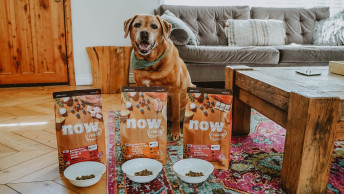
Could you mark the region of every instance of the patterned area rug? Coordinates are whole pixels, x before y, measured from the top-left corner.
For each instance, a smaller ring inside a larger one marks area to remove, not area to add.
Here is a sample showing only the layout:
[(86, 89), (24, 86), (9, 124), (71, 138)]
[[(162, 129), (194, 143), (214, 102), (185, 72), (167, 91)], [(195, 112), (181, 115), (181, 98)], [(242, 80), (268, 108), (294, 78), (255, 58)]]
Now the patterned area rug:
[[(249, 136), (245, 137), (233, 137), (231, 147), (231, 158), (229, 170), (215, 170), (208, 180), (200, 184), (188, 184), (181, 181), (174, 173), (172, 169), (173, 164), (182, 158), (182, 141), (176, 142), (169, 142), (168, 147), (168, 160), (158, 178), (151, 182), (146, 184), (140, 184), (132, 182), (122, 173), (121, 168), (120, 157), (119, 122), (116, 121), (117, 113), (109, 113), (109, 119), (108, 182), (108, 193), (192, 193), (213, 193), (217, 194), (228, 193), (284, 193), (280, 187), (280, 179), (283, 157), (283, 149), (285, 137), (285, 129), (276, 124), (256, 111), (252, 111), (251, 122), (251, 132)], [(328, 193), (339, 193), (344, 192), (344, 142), (335, 142), (335, 146), (333, 156), (330, 173), (330, 179), (328, 185)], [(112, 162), (116, 159), (116, 163)]]

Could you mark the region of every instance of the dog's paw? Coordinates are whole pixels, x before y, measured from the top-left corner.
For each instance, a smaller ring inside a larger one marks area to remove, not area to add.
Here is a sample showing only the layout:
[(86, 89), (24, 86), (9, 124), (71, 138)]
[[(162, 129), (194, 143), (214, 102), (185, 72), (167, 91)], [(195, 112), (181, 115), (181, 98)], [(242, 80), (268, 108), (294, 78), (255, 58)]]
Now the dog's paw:
[(182, 134), (181, 134), (180, 130), (178, 131), (172, 131), (171, 136), (171, 137), (173, 141), (177, 141), (181, 139), (182, 138)]

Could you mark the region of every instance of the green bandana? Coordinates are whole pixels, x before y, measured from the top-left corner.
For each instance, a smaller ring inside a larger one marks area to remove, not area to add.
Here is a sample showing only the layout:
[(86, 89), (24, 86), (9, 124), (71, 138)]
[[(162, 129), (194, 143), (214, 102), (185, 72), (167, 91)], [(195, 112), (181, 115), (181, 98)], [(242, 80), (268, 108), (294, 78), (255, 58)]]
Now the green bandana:
[(136, 69), (144, 69), (144, 68), (152, 66), (156, 64), (162, 60), (162, 59), (166, 54), (168, 50), (168, 48), (157, 60), (153, 61), (148, 61), (137, 58), (134, 52), (134, 50), (132, 50), (131, 57), (131, 63), (130, 61), (131, 68)]

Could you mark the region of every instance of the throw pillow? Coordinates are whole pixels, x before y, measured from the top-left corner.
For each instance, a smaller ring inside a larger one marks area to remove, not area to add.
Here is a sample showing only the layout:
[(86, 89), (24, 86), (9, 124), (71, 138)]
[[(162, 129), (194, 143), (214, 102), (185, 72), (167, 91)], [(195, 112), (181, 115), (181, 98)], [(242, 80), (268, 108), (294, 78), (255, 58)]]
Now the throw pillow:
[(187, 45), (189, 41), (189, 37), (186, 31), (183, 29), (175, 28), (177, 29), (172, 29), (170, 36), (170, 38), (176, 46), (177, 45), (181, 46), (183, 45)]
[(172, 25), (172, 29), (184, 29), (187, 33), (189, 37), (188, 45), (199, 45), (199, 42), (196, 36), (193, 31), (192, 31), (190, 27), (189, 27), (180, 19), (176, 17), (173, 13), (168, 10), (166, 10), (162, 16), (161, 14), (161, 18), (165, 20), (171, 24)]
[(314, 34), (313, 40), (314, 38), (313, 44), (317, 45), (334, 46), (344, 45), (344, 10), (337, 14), (332, 17), (329, 18), (315, 23)]
[(225, 28), (229, 46), (275, 46), (284, 45), (286, 36), (285, 29), (283, 21), (275, 20), (263, 20), (259, 19), (239, 20), (229, 19), (226, 23), (226, 28)]

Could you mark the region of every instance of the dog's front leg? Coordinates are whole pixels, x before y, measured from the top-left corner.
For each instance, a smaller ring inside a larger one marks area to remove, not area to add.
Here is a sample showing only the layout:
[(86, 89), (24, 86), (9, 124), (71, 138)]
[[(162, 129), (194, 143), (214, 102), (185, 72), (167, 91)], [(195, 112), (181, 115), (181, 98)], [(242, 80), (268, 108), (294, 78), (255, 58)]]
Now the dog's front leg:
[(171, 136), (174, 141), (176, 141), (180, 139), (181, 138), (180, 121), (180, 90), (178, 89), (170, 89), (169, 92), (170, 92), (172, 108), (172, 127)]

